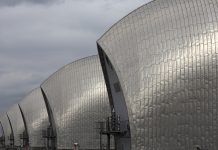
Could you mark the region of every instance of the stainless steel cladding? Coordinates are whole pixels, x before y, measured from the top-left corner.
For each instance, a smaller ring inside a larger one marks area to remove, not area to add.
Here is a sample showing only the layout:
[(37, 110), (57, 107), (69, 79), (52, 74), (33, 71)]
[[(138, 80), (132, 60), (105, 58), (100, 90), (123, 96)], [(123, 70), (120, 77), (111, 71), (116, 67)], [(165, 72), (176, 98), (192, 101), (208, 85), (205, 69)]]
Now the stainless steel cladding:
[(64, 67), (55, 73), (44, 82), (41, 86), (47, 98), (53, 114), (57, 132), (57, 149), (72, 149), (74, 143), (78, 143), (81, 149), (99, 149), (99, 134), (96, 129), (96, 123), (100, 121), (104, 121), (105, 118), (110, 115), (110, 110), (108, 97), (104, 80), (103, 75), (98, 56), (92, 56), (79, 60), (68, 65)]
[(12, 106), (7, 113), (10, 120), (10, 121), (12, 128), (14, 139), (14, 146), (22, 146), (22, 143), (23, 145), (21, 138), (20, 140), (20, 135), (23, 134), (23, 133), (25, 130), (24, 122), (22, 116), (19, 106), (16, 104), (17, 105)]
[(9, 146), (11, 142), (10, 141), (10, 137), (12, 136), (12, 132), (9, 120), (8, 121), (8, 117), (6, 113), (5, 113), (1, 116), (0, 121), (1, 122), (4, 134), (5, 144), (7, 146)]
[(5, 142), (4, 135), (3, 127), (1, 122), (1, 118), (0, 120), (0, 148), (5, 146)]
[(29, 139), (29, 146), (33, 148), (47, 147), (46, 146), (45, 139), (43, 139), (42, 131), (47, 129), (49, 125), (49, 122), (48, 115), (46, 107), (42, 93), (40, 88), (37, 88), (31, 92), (20, 102), (20, 106), (24, 116), (27, 128), (28, 135)]
[(0, 120), (0, 138), (4, 136), (3, 125), (2, 127), (1, 118)]
[[(131, 148), (134, 150), (148, 149), (157, 150), (191, 150), (200, 147), (200, 149), (218, 150), (218, 134), (217, 130), (218, 122), (218, 25), (218, 0), (155, 0), (139, 8), (131, 13), (116, 24), (98, 40), (98, 46), (102, 61), (102, 64), (107, 63), (103, 58), (107, 58), (110, 62), (115, 70), (119, 80), (127, 106), (130, 124), (131, 138)], [(105, 75), (110, 76), (105, 69)]]

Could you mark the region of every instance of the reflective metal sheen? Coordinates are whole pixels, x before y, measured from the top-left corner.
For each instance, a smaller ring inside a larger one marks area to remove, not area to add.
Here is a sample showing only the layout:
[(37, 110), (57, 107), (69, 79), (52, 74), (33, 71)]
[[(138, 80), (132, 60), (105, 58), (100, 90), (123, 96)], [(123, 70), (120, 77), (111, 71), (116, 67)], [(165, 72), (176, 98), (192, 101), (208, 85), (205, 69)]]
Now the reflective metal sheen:
[(100, 139), (98, 131), (96, 129), (96, 123), (100, 121), (104, 121), (105, 117), (110, 116), (110, 110), (108, 97), (102, 71), (99, 60), (98, 56), (92, 56), (74, 62), (62, 68), (55, 73), (44, 82), (41, 86), (46, 96), (51, 107), (56, 125), (57, 135), (57, 149), (72, 149), (75, 142), (79, 144), (80, 149), (100, 149)]
[(29, 138), (29, 146), (33, 148), (41, 148), (39, 147), (45, 148), (46, 146), (46, 141), (43, 137), (42, 132), (43, 130), (47, 130), (49, 123), (48, 115), (44, 99), (40, 88), (37, 88), (31, 92), (20, 102), (20, 106), (22, 111), (24, 115), (25, 120), (27, 125), (27, 129)]
[(131, 134), (131, 144), (132, 150), (140, 150), (144, 149), (153, 150), (194, 150), (198, 145), (201, 149), (218, 150), (218, 45), (218, 0), (155, 0), (137, 9), (121, 20), (116, 24), (98, 40), (99, 52), (106, 54), (117, 74), (122, 88), (127, 106), (130, 124)]
[(17, 104), (13, 106), (12, 106), (7, 113), (10, 120), (13, 132), (14, 138), (14, 146), (22, 146), (22, 140), (20, 139), (20, 135), (23, 134), (23, 133), (25, 130), (24, 122), (22, 116), (19, 106)]
[(10, 136), (12, 133), (10, 124), (6, 113), (5, 113), (1, 116), (0, 121), (1, 122), (4, 133), (5, 139), (5, 145), (8, 146), (10, 145)]
[[(3, 131), (3, 127), (2, 127), (1, 121), (0, 121), (0, 138), (4, 136), (4, 131)], [(1, 120), (1, 119), (0, 119)]]

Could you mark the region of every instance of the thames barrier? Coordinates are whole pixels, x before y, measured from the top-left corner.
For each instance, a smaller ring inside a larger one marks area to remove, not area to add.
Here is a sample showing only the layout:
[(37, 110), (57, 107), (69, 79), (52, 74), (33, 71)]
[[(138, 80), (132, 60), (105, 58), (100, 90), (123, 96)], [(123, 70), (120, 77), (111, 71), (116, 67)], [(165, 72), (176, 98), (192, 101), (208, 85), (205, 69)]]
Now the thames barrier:
[(45, 149), (54, 150), (143, 150), (218, 150), (218, 0), (153, 0), (130, 13), (115, 24), (97, 40), (98, 55), (86, 57), (73, 62), (63, 67), (53, 74), (38, 87), (25, 96), (21, 102), (14, 105), (0, 117), (0, 129), (3, 133), (0, 137), (1, 149), (18, 149), (41, 150)]

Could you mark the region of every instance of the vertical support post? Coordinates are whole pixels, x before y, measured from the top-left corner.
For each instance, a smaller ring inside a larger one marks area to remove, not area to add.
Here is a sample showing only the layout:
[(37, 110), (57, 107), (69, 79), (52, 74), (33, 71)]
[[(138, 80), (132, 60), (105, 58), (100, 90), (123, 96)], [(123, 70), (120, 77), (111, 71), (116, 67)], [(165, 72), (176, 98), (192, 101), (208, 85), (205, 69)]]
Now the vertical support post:
[(100, 131), (100, 150), (102, 150), (102, 131)]
[(107, 149), (110, 150), (110, 134), (107, 134)]
[(110, 117), (108, 117), (107, 122), (107, 133), (108, 131), (107, 136), (107, 150), (110, 150)]

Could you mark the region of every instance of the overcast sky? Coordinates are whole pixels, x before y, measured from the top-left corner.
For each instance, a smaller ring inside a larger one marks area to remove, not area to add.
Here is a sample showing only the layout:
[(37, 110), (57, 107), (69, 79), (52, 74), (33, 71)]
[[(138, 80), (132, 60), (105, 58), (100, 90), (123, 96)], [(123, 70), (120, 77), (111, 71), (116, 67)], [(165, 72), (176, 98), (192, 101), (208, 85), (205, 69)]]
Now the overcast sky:
[(30, 91), (38, 86), (50, 75), (62, 66), (80, 58), (95, 54), (97, 54), (96, 45), (96, 40), (111, 26), (125, 15), (148, 1), (149, 0), (0, 0), (0, 112), (6, 111), (10, 106), (19, 101)]

